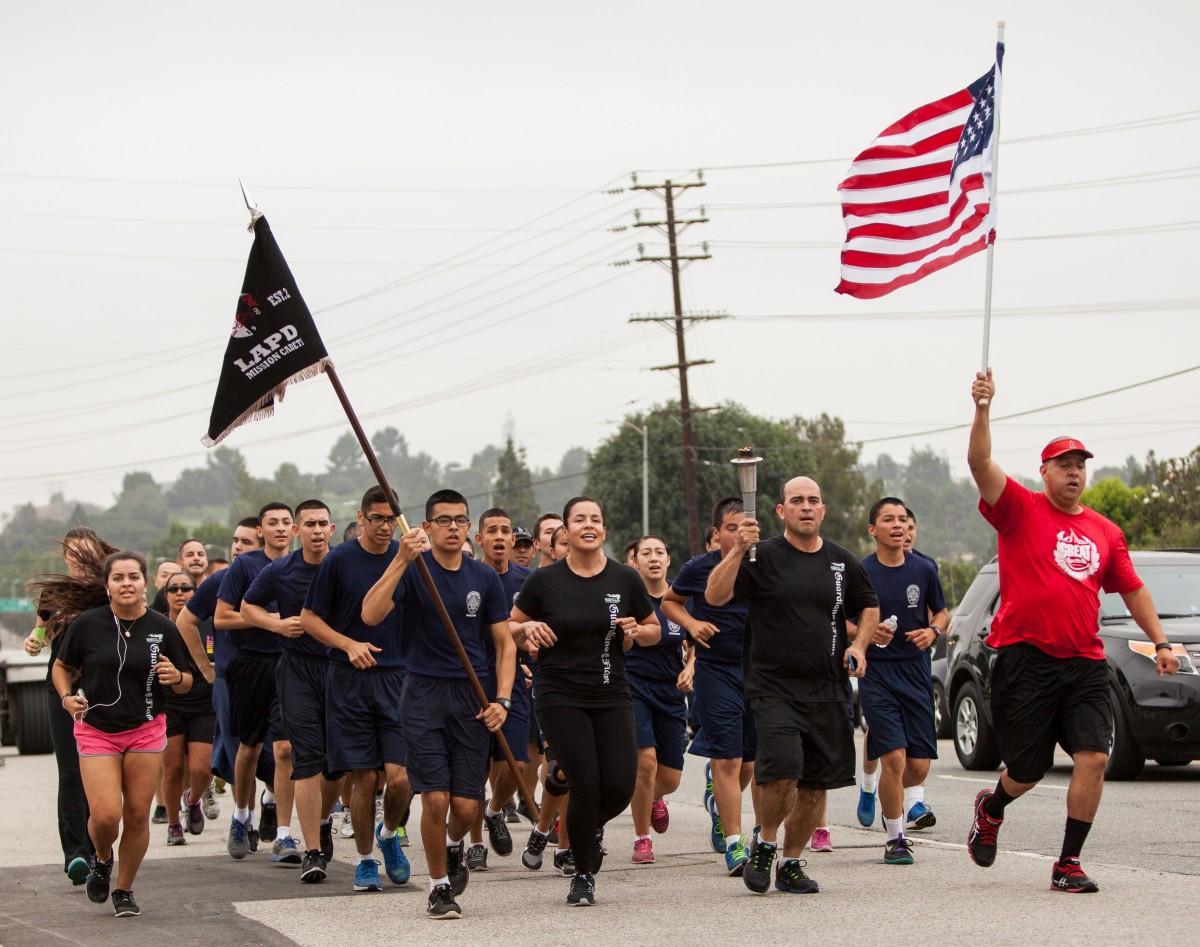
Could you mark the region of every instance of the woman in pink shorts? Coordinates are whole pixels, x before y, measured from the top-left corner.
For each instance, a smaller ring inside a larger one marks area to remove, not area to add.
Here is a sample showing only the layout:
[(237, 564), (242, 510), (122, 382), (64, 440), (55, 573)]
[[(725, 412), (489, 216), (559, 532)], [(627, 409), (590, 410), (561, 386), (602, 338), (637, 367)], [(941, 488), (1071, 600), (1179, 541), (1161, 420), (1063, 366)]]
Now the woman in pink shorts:
[(110, 604), (82, 612), (69, 626), (52, 671), (52, 681), (64, 709), (73, 716), (81, 773), (90, 811), (88, 830), (95, 852), (86, 884), (88, 899), (100, 904), (109, 899), (114, 844), (120, 831), (120, 861), (112, 900), (116, 917), (134, 916), (140, 913), (132, 892), (133, 882), (148, 845), (150, 809), (160, 773), (166, 740), (165, 705), (166, 688), (181, 694), (191, 687), (184, 645), (172, 621), (146, 607), (146, 562), (139, 552), (119, 551), (106, 557), (103, 574)]

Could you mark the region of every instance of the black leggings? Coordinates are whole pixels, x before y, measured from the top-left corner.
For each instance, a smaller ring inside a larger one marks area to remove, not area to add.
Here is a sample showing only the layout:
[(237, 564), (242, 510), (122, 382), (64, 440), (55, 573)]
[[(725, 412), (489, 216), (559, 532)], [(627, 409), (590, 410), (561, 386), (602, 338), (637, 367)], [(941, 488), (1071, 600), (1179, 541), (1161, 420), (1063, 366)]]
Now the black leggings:
[(48, 688), (46, 696), (49, 707), (52, 743), (56, 757), (58, 773), (58, 789), (57, 802), (59, 835), (64, 858), (64, 870), (77, 856), (88, 860), (93, 852), (87, 829), (88, 808), (81, 777), (79, 760), (71, 716), (64, 710), (54, 690)]
[(548, 746), (547, 758), (556, 760), (566, 777), (570, 794), (567, 816), (567, 826), (577, 872), (589, 874), (595, 873), (599, 858), (596, 844), (598, 831), (630, 803), (636, 782), (637, 752), (632, 704), (600, 708), (559, 708), (539, 709), (539, 721)]

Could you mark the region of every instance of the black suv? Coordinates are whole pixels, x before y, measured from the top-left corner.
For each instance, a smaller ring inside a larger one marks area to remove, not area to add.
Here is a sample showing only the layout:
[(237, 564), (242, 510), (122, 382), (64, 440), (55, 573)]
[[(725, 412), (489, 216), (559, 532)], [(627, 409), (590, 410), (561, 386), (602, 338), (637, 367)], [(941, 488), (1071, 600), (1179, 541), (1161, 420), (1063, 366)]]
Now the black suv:
[[(1182, 665), (1178, 674), (1160, 679), (1156, 674), (1153, 647), (1130, 617), (1119, 594), (1101, 594), (1099, 634), (1104, 645), (1110, 676), (1114, 718), (1114, 739), (1105, 776), (1110, 779), (1133, 779), (1140, 774), (1148, 757), (1165, 766), (1185, 765), (1200, 757), (1200, 613), (1200, 554), (1192, 552), (1138, 551), (1130, 553), (1136, 569), (1150, 591), (1169, 639)], [(948, 633), (948, 697), (956, 753), (964, 769), (993, 770), (1002, 762), (992, 726), (990, 707), (990, 673), (997, 651), (987, 645), (988, 631), (999, 604), (999, 576), (995, 558), (981, 570), (956, 611)]]

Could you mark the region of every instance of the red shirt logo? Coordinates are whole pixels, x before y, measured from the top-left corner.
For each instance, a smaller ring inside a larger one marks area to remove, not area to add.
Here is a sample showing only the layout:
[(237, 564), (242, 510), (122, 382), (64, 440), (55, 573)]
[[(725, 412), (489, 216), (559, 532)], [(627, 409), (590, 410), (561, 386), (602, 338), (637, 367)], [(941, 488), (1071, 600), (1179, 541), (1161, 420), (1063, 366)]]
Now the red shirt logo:
[(1072, 578), (1082, 582), (1100, 570), (1099, 554), (1096, 544), (1085, 536), (1080, 535), (1073, 528), (1066, 531), (1058, 531), (1054, 556), (1054, 560), (1061, 570)]

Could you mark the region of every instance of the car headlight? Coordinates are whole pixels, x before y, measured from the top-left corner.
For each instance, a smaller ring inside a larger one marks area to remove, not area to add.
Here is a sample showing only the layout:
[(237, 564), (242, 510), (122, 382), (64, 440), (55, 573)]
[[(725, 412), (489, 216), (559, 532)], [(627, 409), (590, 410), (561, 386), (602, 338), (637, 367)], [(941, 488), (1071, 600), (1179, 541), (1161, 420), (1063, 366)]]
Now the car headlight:
[[(1197, 671), (1190, 655), (1182, 644), (1174, 643), (1171, 648), (1171, 653), (1179, 659), (1180, 664), (1179, 673), (1196, 675)], [(1154, 644), (1148, 641), (1131, 640), (1127, 642), (1130, 650), (1151, 660), (1156, 660), (1156, 650)]]

